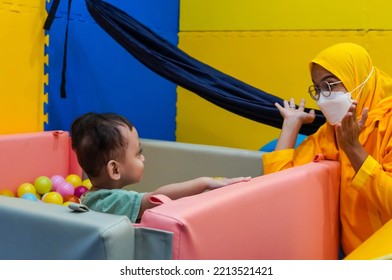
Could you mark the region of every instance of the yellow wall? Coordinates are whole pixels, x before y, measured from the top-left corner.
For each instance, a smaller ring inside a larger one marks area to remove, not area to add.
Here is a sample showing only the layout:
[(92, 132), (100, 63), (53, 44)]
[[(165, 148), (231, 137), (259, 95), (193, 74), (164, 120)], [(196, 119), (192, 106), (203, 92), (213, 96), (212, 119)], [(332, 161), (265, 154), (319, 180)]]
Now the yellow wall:
[(47, 118), (44, 114), (43, 108), (46, 97), (43, 92), (44, 74), (44, 31), (42, 27), (46, 16), (45, 5), (45, 0), (0, 0), (0, 107), (0, 134), (25, 132), (42, 131), (44, 122)]
[[(392, 54), (390, 50), (392, 41), (392, 21), (387, 11), (392, 9), (392, 1), (341, 1), (331, 0), (326, 6), (324, 2), (302, 0), (298, 1), (220, 0), (181, 0), (180, 15), (179, 47), (192, 56), (222, 71), (261, 89), (285, 99), (292, 97), (299, 98), (305, 97), (308, 107), (316, 107), (315, 103), (308, 97), (307, 89), (311, 82), (308, 70), (308, 61), (323, 48), (338, 42), (348, 41), (360, 44), (367, 48), (374, 60), (375, 64), (386, 72), (392, 74)], [(274, 128), (248, 120), (228, 112), (181, 88), (178, 88), (177, 113), (177, 141), (254, 149), (258, 149), (265, 144), (279, 135), (279, 129)]]

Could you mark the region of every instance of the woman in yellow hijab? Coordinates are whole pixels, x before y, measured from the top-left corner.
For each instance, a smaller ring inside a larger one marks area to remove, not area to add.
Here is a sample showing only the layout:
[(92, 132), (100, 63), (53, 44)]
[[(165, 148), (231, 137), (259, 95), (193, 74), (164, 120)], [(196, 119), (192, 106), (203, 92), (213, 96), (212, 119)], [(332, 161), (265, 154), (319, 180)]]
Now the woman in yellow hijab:
[(313, 85), (309, 87), (309, 92), (327, 119), (327, 123), (320, 127), (316, 133), (311, 135), (294, 150), (295, 143), (301, 124), (313, 122), (315, 116), (314, 111), (304, 112), (305, 102), (303, 98), (297, 108), (293, 98), (281, 105), (275, 104), (284, 119), (280, 136), (274, 151), (263, 155), (264, 172), (267, 174), (291, 167), (311, 162), (316, 155), (322, 154), (326, 160), (335, 160), (341, 162), (340, 214), (342, 229), (341, 244), (345, 254), (349, 254), (376, 231), (392, 218), (392, 78), (373, 65), (371, 58), (365, 49), (358, 45), (350, 43), (342, 43), (331, 46), (319, 53), (310, 63), (310, 69)]

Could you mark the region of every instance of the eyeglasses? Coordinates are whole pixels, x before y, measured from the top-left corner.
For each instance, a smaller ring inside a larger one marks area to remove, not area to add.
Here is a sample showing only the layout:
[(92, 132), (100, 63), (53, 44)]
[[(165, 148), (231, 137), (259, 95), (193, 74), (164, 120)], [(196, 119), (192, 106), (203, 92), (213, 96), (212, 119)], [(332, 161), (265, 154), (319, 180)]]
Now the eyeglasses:
[(326, 81), (323, 81), (319, 86), (313, 85), (309, 86), (308, 91), (310, 95), (312, 98), (313, 99), (317, 101), (320, 97), (320, 94), (324, 95), (325, 97), (329, 97), (331, 94), (334, 87), (338, 84), (342, 83), (342, 81), (339, 81), (330, 83)]

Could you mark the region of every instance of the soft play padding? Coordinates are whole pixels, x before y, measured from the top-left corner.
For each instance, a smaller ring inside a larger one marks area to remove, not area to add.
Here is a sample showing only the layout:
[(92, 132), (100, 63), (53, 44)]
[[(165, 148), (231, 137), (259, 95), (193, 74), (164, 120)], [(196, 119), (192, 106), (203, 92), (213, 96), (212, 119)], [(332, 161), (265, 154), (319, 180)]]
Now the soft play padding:
[[(303, 0), (295, 1), (273, 1), (245, 0), (240, 2), (237, 0), (188, 0), (181, 2), (181, 19), (180, 24), (181, 30), (193, 31), (208, 30), (281, 30), (348, 30), (391, 29), (391, 25), (390, 16), (388, 12), (392, 7), (391, 1), (363, 1), (349, 0), (343, 1), (333, 0), (329, 1), (327, 6), (322, 6), (319, 2)], [(313, 17), (321, 13), (329, 14), (329, 20), (323, 20), (315, 21)], [(335, 6), (340, 8), (336, 11)]]
[(17, 133), (39, 131), (43, 130), (45, 118), (43, 107), (44, 107), (45, 97), (43, 88), (44, 78), (44, 31), (42, 27), (45, 19), (45, 1), (41, 0), (8, 0), (6, 1), (0, 1), (0, 59), (1, 63), (0, 72), (0, 98), (1, 102), (0, 119), (0, 133)]
[[(62, 78), (65, 32), (67, 23), (68, 1), (61, 1), (54, 21), (49, 33), (49, 44), (47, 50), (49, 57), (48, 71), (49, 75), (49, 84), (47, 89), (49, 93), (48, 117), (49, 121), (44, 130), (62, 129), (69, 131), (73, 120), (81, 114), (92, 111), (97, 112), (115, 112), (128, 117), (136, 126), (141, 137), (168, 140), (175, 140), (176, 94), (176, 85), (164, 79), (151, 71), (135, 59), (102, 29), (91, 17), (87, 10), (85, 0), (71, 2), (71, 8), (68, 28), (66, 86), (67, 98), (60, 98), (60, 87)], [(176, 45), (178, 41), (178, 12), (179, 0), (168, 1), (156, 0), (108, 0), (108, 2), (125, 11), (169, 41)]]
[(392, 234), (392, 220), (387, 223), (364, 242), (347, 256), (346, 256), (345, 260), (358, 260), (381, 259), (385, 259), (392, 260), (392, 242), (391, 238)]
[(338, 162), (326, 161), (321, 161), (254, 178), (250, 181), (240, 183), (197, 195), (167, 202), (154, 208), (147, 210), (142, 217), (141, 226), (155, 228), (174, 232), (173, 247), (173, 259), (338, 259), (339, 230), (338, 209), (339, 194), (340, 166)]
[(50, 177), (56, 175), (66, 176), (70, 174), (76, 174), (82, 177), (82, 171), (78, 163), (75, 155), (71, 148), (71, 142), (68, 131), (48, 131), (46, 132), (40, 132), (0, 135), (0, 189), (8, 189), (15, 192), (19, 185), (23, 183), (32, 183), (38, 176), (46, 176)]
[[(22, 260), (33, 259), (46, 260), (91, 259), (95, 260), (104, 259), (168, 259), (171, 255), (171, 247), (172, 233), (141, 228), (135, 229), (129, 219), (125, 216), (107, 214), (91, 211), (81, 212), (72, 210), (68, 207), (25, 200), (23, 199), (0, 196), (0, 222), (1, 226), (0, 235), (0, 259)], [(149, 248), (144, 251), (140, 248)]]
[(130, 186), (131, 189), (139, 191), (151, 191), (163, 185), (192, 179), (203, 176), (222, 176), (226, 177), (249, 176), (255, 177), (263, 174), (262, 157), (263, 152), (249, 150), (206, 145), (147, 139), (141, 139), (141, 142), (145, 159), (145, 172), (143, 178), (140, 183)]

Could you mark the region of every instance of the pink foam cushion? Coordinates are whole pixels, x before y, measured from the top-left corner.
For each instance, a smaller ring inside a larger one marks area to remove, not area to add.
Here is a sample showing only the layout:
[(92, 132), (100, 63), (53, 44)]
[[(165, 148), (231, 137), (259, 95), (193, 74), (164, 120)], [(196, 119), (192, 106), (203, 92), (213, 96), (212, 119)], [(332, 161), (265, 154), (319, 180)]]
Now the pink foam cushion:
[(240, 183), (197, 195), (167, 202), (146, 211), (141, 220), (141, 226), (165, 230), (173, 232), (173, 259), (338, 259), (339, 225), (338, 218), (339, 162), (320, 161), (275, 173), (254, 178), (248, 182)]
[(17, 187), (24, 182), (33, 182), (39, 176), (46, 176), (50, 177), (57, 174), (63, 176), (73, 174), (82, 175), (81, 169), (71, 148), (69, 132), (63, 131), (48, 131), (46, 132), (40, 132), (16, 134), (0, 135), (0, 189), (8, 189), (16, 192)]

